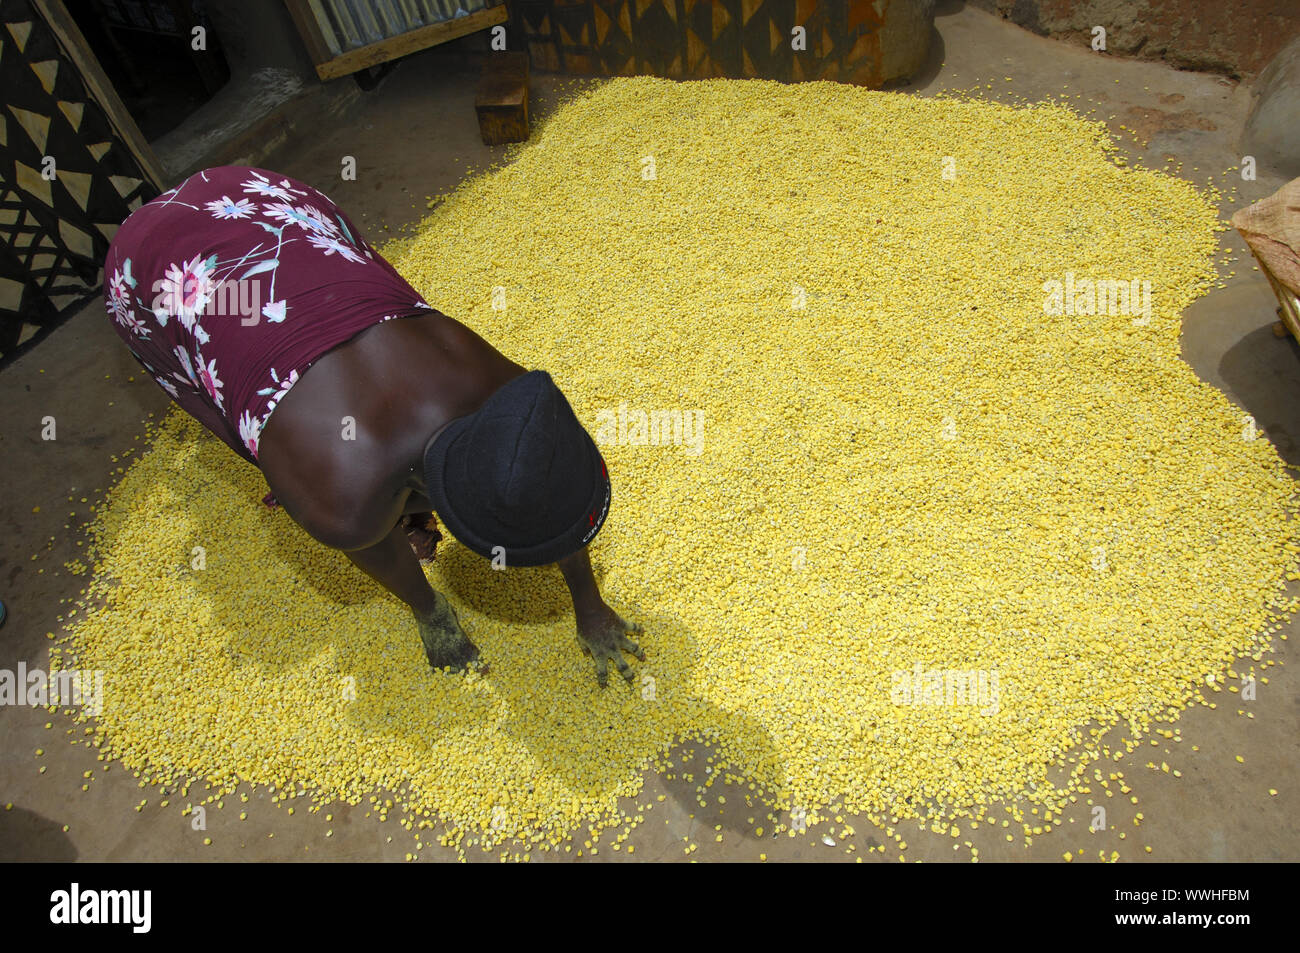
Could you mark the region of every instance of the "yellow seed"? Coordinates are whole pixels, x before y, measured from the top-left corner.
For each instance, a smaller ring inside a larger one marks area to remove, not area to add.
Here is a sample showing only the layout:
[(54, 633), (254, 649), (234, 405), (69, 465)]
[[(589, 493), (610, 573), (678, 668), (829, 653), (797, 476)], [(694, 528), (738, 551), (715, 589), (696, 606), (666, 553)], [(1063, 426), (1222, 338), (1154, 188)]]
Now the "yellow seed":
[[(383, 251), (419, 293), (526, 366), (548, 369), (601, 447), (616, 490), (609, 521), (592, 545), (607, 602), (647, 628), (633, 695), (597, 691), (551, 567), (497, 572), (449, 537), (426, 572), (492, 666), (482, 677), (430, 673), (406, 608), (260, 501), (263, 477), (178, 412), (158, 420), (92, 520), (90, 595), (69, 635), (79, 666), (105, 670), (112, 700), (98, 720), (105, 750), (172, 783), (211, 778), (226, 793), (239, 781), (295, 793), (310, 778), (310, 804), (368, 803), (378, 817), (437, 816), (458, 852), (497, 823), (526, 844), (606, 831), (644, 790), (640, 767), (662, 759), (668, 737), (717, 736), (723, 752), (688, 785), (731, 773), (781, 796), (772, 817), (800, 806), (810, 819), (861, 812), (951, 826), (996, 792), (1033, 790), (1042, 833), (1091, 779), (1076, 774), (1060, 794), (1047, 781), (1063, 750), (1092, 767), (1121, 754), (1094, 735), (1073, 746), (1078, 726), (1121, 710), (1145, 729), (1206, 678), (1294, 606), (1267, 606), (1276, 581), (1295, 568), (1291, 478), (1268, 438), (1243, 439), (1242, 409), (1196, 378), (1179, 356), (1180, 313), (1212, 283), (1218, 214), (1205, 194), (1173, 175), (1115, 163), (1107, 128), (1056, 104), (1015, 107), (968, 98), (935, 99), (828, 84), (688, 83), (621, 77), (566, 101), (508, 164), (465, 181), (414, 234)], [(992, 716), (976, 705), (890, 697), (916, 664), (963, 675), (977, 643), (987, 690), (993, 671), (1016, 683)], [(1151, 280), (1153, 314), (1045, 314), (1043, 284), (1067, 278)], [(620, 726), (616, 754), (593, 742), (591, 724)], [(864, 150), (848, 130), (888, 130), (880, 148)], [(202, 679), (203, 691), (177, 691), (177, 671)], [(195, 545), (206, 547), (206, 569), (189, 568)], [(909, 798), (931, 791), (938, 816)]]

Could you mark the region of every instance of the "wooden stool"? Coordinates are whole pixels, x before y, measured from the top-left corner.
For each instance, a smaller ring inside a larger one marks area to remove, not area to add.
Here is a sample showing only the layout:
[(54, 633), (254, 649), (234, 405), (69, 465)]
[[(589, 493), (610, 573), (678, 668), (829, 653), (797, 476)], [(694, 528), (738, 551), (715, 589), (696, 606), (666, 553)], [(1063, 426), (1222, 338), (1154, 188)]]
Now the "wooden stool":
[(525, 52), (492, 52), (478, 87), (475, 106), (483, 142), (488, 145), (527, 141), (529, 133), (528, 108), (528, 58)]

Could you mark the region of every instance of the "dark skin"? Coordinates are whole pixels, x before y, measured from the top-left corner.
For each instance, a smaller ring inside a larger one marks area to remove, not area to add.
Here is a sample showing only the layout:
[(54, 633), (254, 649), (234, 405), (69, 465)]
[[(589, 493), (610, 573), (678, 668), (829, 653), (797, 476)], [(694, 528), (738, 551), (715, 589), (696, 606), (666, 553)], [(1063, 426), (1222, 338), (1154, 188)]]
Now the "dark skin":
[[(429, 585), (403, 526), (403, 518), (431, 512), (422, 474), (425, 449), (451, 421), (475, 412), (500, 386), (526, 372), (468, 328), (438, 311), (378, 324), (318, 359), (282, 400), (261, 431), (259, 465), (273, 494), (292, 519), (317, 541), (344, 551), (352, 562), (411, 608), (431, 666), (459, 670), (470, 664), (484, 670), (477, 647), (468, 639), (447, 599)], [(639, 647), (628, 636), (642, 628), (621, 618), (601, 598), (585, 548), (557, 562), (572, 597), (580, 645), (594, 660), (598, 682), (604, 687), (611, 663), (630, 685), (634, 675), (622, 653), (645, 659)], [(355, 440), (343, 439), (344, 417), (355, 420)]]

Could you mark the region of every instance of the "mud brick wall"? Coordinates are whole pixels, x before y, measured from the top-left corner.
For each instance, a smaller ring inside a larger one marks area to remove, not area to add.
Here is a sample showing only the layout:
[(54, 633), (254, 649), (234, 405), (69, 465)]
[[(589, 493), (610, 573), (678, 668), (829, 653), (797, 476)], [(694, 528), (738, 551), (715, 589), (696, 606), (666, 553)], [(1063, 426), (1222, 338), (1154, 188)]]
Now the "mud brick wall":
[(1107, 29), (1107, 49), (1109, 53), (1165, 62), (1174, 67), (1221, 73), (1235, 77), (1254, 78), (1292, 37), (1300, 36), (1300, 0), (1083, 0), (970, 0), (973, 6), (993, 12), (1033, 32), (1086, 45), (1090, 44), (1092, 27), (1099, 25)]

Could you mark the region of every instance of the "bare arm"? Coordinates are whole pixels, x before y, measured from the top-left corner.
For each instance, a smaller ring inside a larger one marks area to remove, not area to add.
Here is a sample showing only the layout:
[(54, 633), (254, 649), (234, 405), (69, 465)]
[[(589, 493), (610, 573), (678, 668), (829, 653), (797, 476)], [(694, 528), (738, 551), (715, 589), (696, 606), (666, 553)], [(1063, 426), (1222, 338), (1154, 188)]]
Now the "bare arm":
[(557, 562), (572, 596), (576, 616), (580, 619), (597, 613), (604, 605), (591, 566), (587, 550), (585, 547), (572, 555)]

